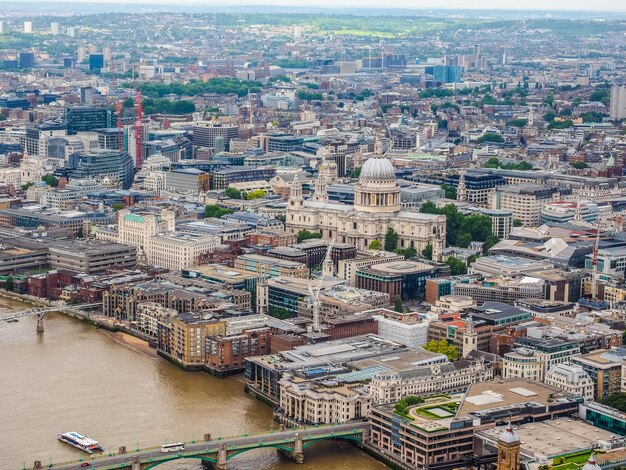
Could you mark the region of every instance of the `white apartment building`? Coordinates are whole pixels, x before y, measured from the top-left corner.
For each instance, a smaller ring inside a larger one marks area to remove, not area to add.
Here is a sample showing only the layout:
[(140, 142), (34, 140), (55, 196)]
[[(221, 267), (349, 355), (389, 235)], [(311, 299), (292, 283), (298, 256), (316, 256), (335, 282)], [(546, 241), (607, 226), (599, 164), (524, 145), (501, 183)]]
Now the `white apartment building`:
[(594, 396), (595, 384), (589, 375), (585, 372), (581, 366), (569, 363), (563, 363), (553, 366), (547, 373), (544, 380), (546, 384), (582, 397), (586, 400), (593, 400)]
[(494, 377), (494, 370), (491, 365), (483, 362), (478, 362), (462, 368), (459, 363), (437, 364), (411, 370), (388, 373), (383, 372), (375, 375), (370, 384), (370, 393), (373, 404), (382, 404), (393, 403), (409, 395), (420, 395), (432, 393), (463, 391), (467, 389), (470, 384), (487, 381)]
[(155, 171), (147, 174), (143, 181), (143, 189), (160, 195), (163, 190), (164, 192), (166, 185), (166, 173), (162, 171)]
[(472, 297), (463, 295), (448, 295), (440, 297), (436, 302), (435, 305), (431, 307), (431, 311), (439, 314), (444, 313), (451, 313), (463, 311), (463, 310), (476, 307), (476, 301)]
[(119, 210), (117, 227), (97, 227), (96, 238), (117, 242), (138, 248), (140, 256), (144, 256), (147, 263), (173, 270), (178, 270), (196, 265), (200, 255), (212, 252), (220, 242), (219, 237), (209, 235), (183, 234), (175, 231), (175, 215), (173, 211), (163, 209), (160, 214), (151, 213), (139, 214), (134, 214), (127, 210)]
[(321, 424), (342, 423), (366, 417), (369, 413), (371, 404), (371, 398), (362, 384), (345, 384), (335, 383), (331, 386), (322, 385), (318, 383), (307, 381), (298, 377), (293, 377), (286, 374), (279, 382), (280, 390), (280, 406), (283, 416), (288, 420), (308, 424)]

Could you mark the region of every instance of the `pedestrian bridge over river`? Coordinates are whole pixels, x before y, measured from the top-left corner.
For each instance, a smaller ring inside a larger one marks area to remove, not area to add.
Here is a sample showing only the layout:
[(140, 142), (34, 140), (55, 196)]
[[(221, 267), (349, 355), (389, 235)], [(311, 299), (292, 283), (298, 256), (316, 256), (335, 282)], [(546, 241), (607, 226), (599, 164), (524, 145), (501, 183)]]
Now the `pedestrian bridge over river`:
[(206, 467), (221, 470), (228, 470), (228, 461), (237, 455), (253, 449), (266, 448), (274, 448), (300, 464), (304, 461), (304, 449), (320, 441), (341, 439), (361, 443), (369, 439), (370, 423), (365, 422), (298, 428), (256, 435), (247, 435), (210, 440), (210, 435), (204, 437), (208, 440), (185, 443), (185, 450), (178, 452), (163, 453), (160, 446), (129, 451), (123, 448), (117, 453), (106, 453), (90, 456), (76, 461), (46, 464), (36, 460), (33, 470), (52, 468), (58, 470), (84, 470), (85, 462), (89, 463), (88, 469), (97, 470), (111, 470), (115, 469), (134, 470), (147, 470), (169, 461), (188, 458), (201, 459)]

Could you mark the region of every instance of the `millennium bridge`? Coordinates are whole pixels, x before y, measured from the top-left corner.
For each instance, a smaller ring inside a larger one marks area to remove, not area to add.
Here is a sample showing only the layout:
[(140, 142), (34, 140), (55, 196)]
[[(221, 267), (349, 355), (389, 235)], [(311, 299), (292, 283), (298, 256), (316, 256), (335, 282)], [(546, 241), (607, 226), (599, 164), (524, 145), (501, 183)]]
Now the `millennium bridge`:
[(250, 450), (264, 448), (273, 448), (298, 463), (304, 463), (304, 449), (320, 441), (327, 440), (345, 440), (361, 444), (369, 439), (370, 423), (364, 422), (296, 428), (261, 434), (212, 439), (210, 435), (205, 435), (204, 440), (187, 442), (183, 451), (169, 452), (161, 452), (161, 446), (131, 450), (121, 447), (117, 453), (104, 453), (87, 457), (75, 461), (45, 464), (36, 460), (31, 470), (52, 468), (56, 470), (83, 470), (87, 467), (93, 470), (110, 470), (114, 469), (137, 470), (151, 469), (165, 462), (181, 459), (201, 459), (205, 467), (220, 470), (227, 470), (229, 460), (238, 455)]

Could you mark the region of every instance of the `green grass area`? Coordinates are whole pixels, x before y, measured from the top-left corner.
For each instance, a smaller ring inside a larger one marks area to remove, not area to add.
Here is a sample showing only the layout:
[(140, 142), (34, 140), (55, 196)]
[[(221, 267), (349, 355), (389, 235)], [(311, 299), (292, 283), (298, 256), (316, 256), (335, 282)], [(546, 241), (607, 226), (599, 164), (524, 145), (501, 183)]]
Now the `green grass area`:
[(587, 450), (576, 453), (555, 457), (551, 466), (550, 467), (551, 469), (562, 470), (579, 470), (588, 460), (591, 453)]

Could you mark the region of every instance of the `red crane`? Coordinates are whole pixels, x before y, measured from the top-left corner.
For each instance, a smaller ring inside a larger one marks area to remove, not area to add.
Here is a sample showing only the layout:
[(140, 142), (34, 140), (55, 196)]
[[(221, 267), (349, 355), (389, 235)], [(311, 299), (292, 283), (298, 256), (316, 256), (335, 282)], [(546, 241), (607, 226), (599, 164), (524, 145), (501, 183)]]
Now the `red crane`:
[(135, 131), (136, 149), (136, 158), (135, 167), (137, 172), (141, 168), (142, 164), (143, 148), (142, 150), (143, 138), (143, 113), (141, 97), (141, 92), (138, 90), (136, 90), (137, 114), (137, 120), (134, 126)]

